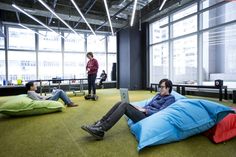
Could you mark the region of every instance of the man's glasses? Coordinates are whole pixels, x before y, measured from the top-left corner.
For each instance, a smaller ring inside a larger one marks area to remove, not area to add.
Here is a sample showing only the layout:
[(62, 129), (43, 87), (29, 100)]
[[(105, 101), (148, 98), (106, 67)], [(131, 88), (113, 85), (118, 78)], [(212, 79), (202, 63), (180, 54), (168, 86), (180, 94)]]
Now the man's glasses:
[(166, 88), (166, 86), (159, 86), (160, 89), (162, 89)]

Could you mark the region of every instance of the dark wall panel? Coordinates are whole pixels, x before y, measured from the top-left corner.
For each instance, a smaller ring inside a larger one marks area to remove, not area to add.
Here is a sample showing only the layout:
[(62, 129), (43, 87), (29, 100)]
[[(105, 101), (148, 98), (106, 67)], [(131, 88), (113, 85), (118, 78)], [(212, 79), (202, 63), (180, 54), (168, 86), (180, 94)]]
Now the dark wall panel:
[(119, 73), (119, 87), (122, 88), (130, 88), (130, 54), (130, 41), (129, 34), (130, 34), (129, 30), (121, 30), (118, 34), (119, 38), (118, 36), (119, 43), (118, 47), (119, 52), (117, 58), (118, 56), (119, 62), (119, 69), (118, 67)]
[(148, 65), (147, 64), (146, 60), (147, 55), (146, 46), (146, 24), (144, 24), (142, 29), (140, 30), (138, 26), (130, 27), (126, 29), (122, 30), (117, 34), (118, 46), (118, 51), (117, 55), (118, 63), (118, 88), (129, 88), (130, 90), (141, 89), (145, 89), (146, 87), (146, 80), (147, 74), (146, 70)]

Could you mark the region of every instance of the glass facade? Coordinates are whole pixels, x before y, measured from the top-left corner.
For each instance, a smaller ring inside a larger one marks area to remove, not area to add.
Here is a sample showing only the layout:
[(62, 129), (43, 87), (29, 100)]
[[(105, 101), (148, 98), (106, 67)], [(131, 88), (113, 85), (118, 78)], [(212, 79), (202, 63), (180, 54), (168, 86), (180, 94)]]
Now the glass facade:
[[(216, 4), (220, 2), (226, 1), (224, 0), (202, 0), (201, 3), (201, 8), (204, 9)], [(231, 0), (227, 0), (229, 1)]]
[(68, 79), (71, 78), (84, 78), (86, 75), (86, 65), (85, 60), (86, 54), (84, 53), (65, 52), (64, 55), (64, 78)]
[[(108, 71), (106, 69), (107, 65), (106, 67), (107, 64), (106, 59), (107, 61), (107, 57), (106, 53), (94, 53), (94, 58), (97, 59), (99, 66), (98, 73), (98, 77), (100, 77), (101, 72), (102, 74), (102, 70)], [(88, 62), (88, 59), (87, 60)]]
[[(94, 54), (94, 57), (98, 60), (99, 65), (98, 78), (102, 70), (104, 70), (108, 73), (108, 81), (111, 78), (108, 70), (111, 70), (109, 66), (116, 61), (116, 36), (108, 36), (100, 34), (95, 36), (84, 33), (80, 33), (79, 36), (72, 33), (64, 32), (58, 32), (66, 38), (62, 38), (55, 33), (39, 29), (34, 29), (43, 35), (37, 35), (32, 32), (17, 26), (6, 26), (8, 35), (9, 46), (7, 48), (8, 67), (6, 68), (5, 54), (6, 52), (4, 45), (4, 38), (0, 37), (0, 85), (2, 85), (4, 80), (8, 78), (8, 82), (17, 83), (17, 79), (27, 80), (46, 79), (51, 79), (57, 77), (69, 79), (70, 78), (86, 78), (87, 74), (85, 69), (87, 61), (86, 53), (91, 50)], [(8, 77), (5, 76), (8, 72)]]
[(169, 27), (165, 26), (168, 22), (168, 17), (167, 17), (165, 18), (164, 18), (151, 24), (150, 27), (150, 44), (151, 44), (163, 41), (168, 39), (168, 28)]
[(110, 80), (108, 81), (112, 80), (112, 68), (114, 63), (116, 63), (117, 57), (116, 59), (117, 55), (116, 56), (117, 48), (117, 43), (116, 36), (108, 36), (107, 40), (108, 46), (108, 51), (107, 62), (108, 60), (107, 64), (107, 68), (106, 71), (108, 78), (107, 76), (107, 80)]
[(53, 32), (43, 31), (39, 31), (39, 33), (45, 35), (45, 36), (40, 35), (39, 38), (39, 50), (46, 51), (60, 51), (61, 49), (61, 37), (59, 36)]
[(112, 80), (112, 71), (113, 63), (116, 63), (117, 57), (118, 56), (114, 53), (109, 53), (108, 56), (107, 60), (108, 58), (108, 64), (107, 68), (108, 66), (107, 74), (108, 78), (107, 78), (109, 81)]
[(17, 79), (28, 80), (35, 80), (36, 78), (36, 54), (35, 52), (23, 51), (8, 51), (8, 80), (13, 83), (17, 83), (16, 82)]
[(219, 6), (219, 7), (208, 10), (202, 13), (201, 16), (203, 18), (202, 23), (203, 21), (202, 25), (203, 29), (210, 28), (208, 27), (213, 27), (228, 22), (236, 20), (236, 15), (235, 17), (236, 12), (235, 7), (236, 9), (236, 3), (234, 2), (230, 2), (232, 3), (227, 3), (224, 5)]
[(91, 35), (87, 37), (87, 52), (101, 52), (105, 53), (106, 51), (106, 47), (105, 43), (106, 41), (105, 36), (101, 35)]
[(180, 83), (196, 82), (197, 78), (197, 37), (196, 35), (176, 40), (174, 40), (173, 45), (173, 82)]
[(34, 50), (35, 48), (35, 34), (29, 30), (25, 29), (10, 27), (9, 30), (9, 49), (19, 49), (30, 50)]
[(189, 15), (194, 13), (197, 12), (197, 4), (196, 3), (183, 9), (179, 11), (174, 14), (173, 15), (173, 21), (177, 20)]
[(173, 37), (177, 37), (191, 33), (196, 32), (197, 30), (197, 16), (195, 16), (197, 15), (193, 16), (182, 21), (180, 21), (176, 23), (173, 24)]
[[(234, 43), (236, 39), (236, 17), (235, 15), (236, 5), (235, 1), (223, 1), (226, 3), (220, 3), (220, 5), (205, 11), (200, 15), (201, 20), (200, 23), (200, 29), (203, 30), (201, 34), (202, 38), (201, 42), (203, 49), (202, 48), (203, 60), (203, 72), (202, 76), (203, 84), (212, 84), (214, 80), (219, 79), (223, 79), (226, 85), (230, 88), (234, 88), (236, 87), (234, 83), (236, 76), (236, 64), (235, 62), (236, 58), (236, 54), (234, 50), (236, 47)], [(207, 8), (207, 6), (211, 6), (215, 5), (220, 2), (224, 2), (221, 0), (206, 0), (201, 2), (201, 8)]]
[(84, 34), (79, 34), (79, 36), (75, 34), (71, 33), (66, 33), (63, 35), (67, 38), (65, 39), (65, 43), (64, 47), (65, 45), (64, 51), (77, 52), (85, 52), (85, 41)]
[(108, 52), (110, 53), (114, 52), (112, 53), (116, 53), (117, 49), (117, 43), (116, 36), (109, 36), (107, 37), (108, 47)]
[(0, 48), (4, 48), (4, 38), (2, 37), (0, 37)]
[(168, 78), (169, 66), (169, 55), (168, 46), (168, 42), (165, 43), (159, 44), (158, 44), (151, 47), (150, 52), (150, 64), (151, 62), (150, 71), (150, 75), (152, 76), (150, 82), (158, 82), (163, 78)]
[(38, 72), (39, 74), (38, 78), (41, 79), (51, 79), (56, 77), (63, 78), (62, 71), (62, 53), (60, 52), (39, 52), (38, 55)]
[[(159, 82), (159, 80), (166, 77), (171, 79), (174, 83), (193, 84), (214, 84), (214, 80), (219, 79), (223, 79), (230, 89), (235, 87), (232, 82), (234, 82), (236, 77), (236, 53), (234, 50), (236, 47), (234, 43), (236, 39), (236, 17), (235, 15), (236, 5), (235, 1), (213, 0), (201, 0), (201, 1), (193, 3), (188, 6), (183, 8), (176, 12), (173, 12), (166, 17), (150, 24), (150, 33), (149, 31), (150, 39), (149, 45), (150, 61), (150, 78), (149, 82), (152, 83)], [(169, 19), (170, 22), (165, 24), (159, 24), (164, 19)], [(169, 29), (172, 32), (168, 32)]]
[(0, 85), (3, 85), (3, 80), (7, 79), (6, 78), (6, 74), (5, 59), (5, 51), (0, 50)]

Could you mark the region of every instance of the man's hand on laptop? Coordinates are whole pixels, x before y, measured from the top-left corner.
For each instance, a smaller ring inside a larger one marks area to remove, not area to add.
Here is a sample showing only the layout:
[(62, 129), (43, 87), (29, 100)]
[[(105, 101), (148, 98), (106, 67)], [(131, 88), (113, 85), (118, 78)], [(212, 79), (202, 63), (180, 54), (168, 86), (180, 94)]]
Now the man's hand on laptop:
[(135, 108), (142, 112), (146, 113), (146, 109), (143, 108), (138, 106), (134, 106)]

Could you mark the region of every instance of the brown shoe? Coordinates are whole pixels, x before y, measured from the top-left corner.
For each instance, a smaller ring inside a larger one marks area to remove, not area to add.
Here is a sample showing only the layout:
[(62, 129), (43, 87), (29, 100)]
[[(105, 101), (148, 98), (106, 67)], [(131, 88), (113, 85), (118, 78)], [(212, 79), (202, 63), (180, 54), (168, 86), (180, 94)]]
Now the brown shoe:
[(78, 105), (73, 103), (73, 102), (69, 104), (68, 103), (67, 107), (77, 107)]

